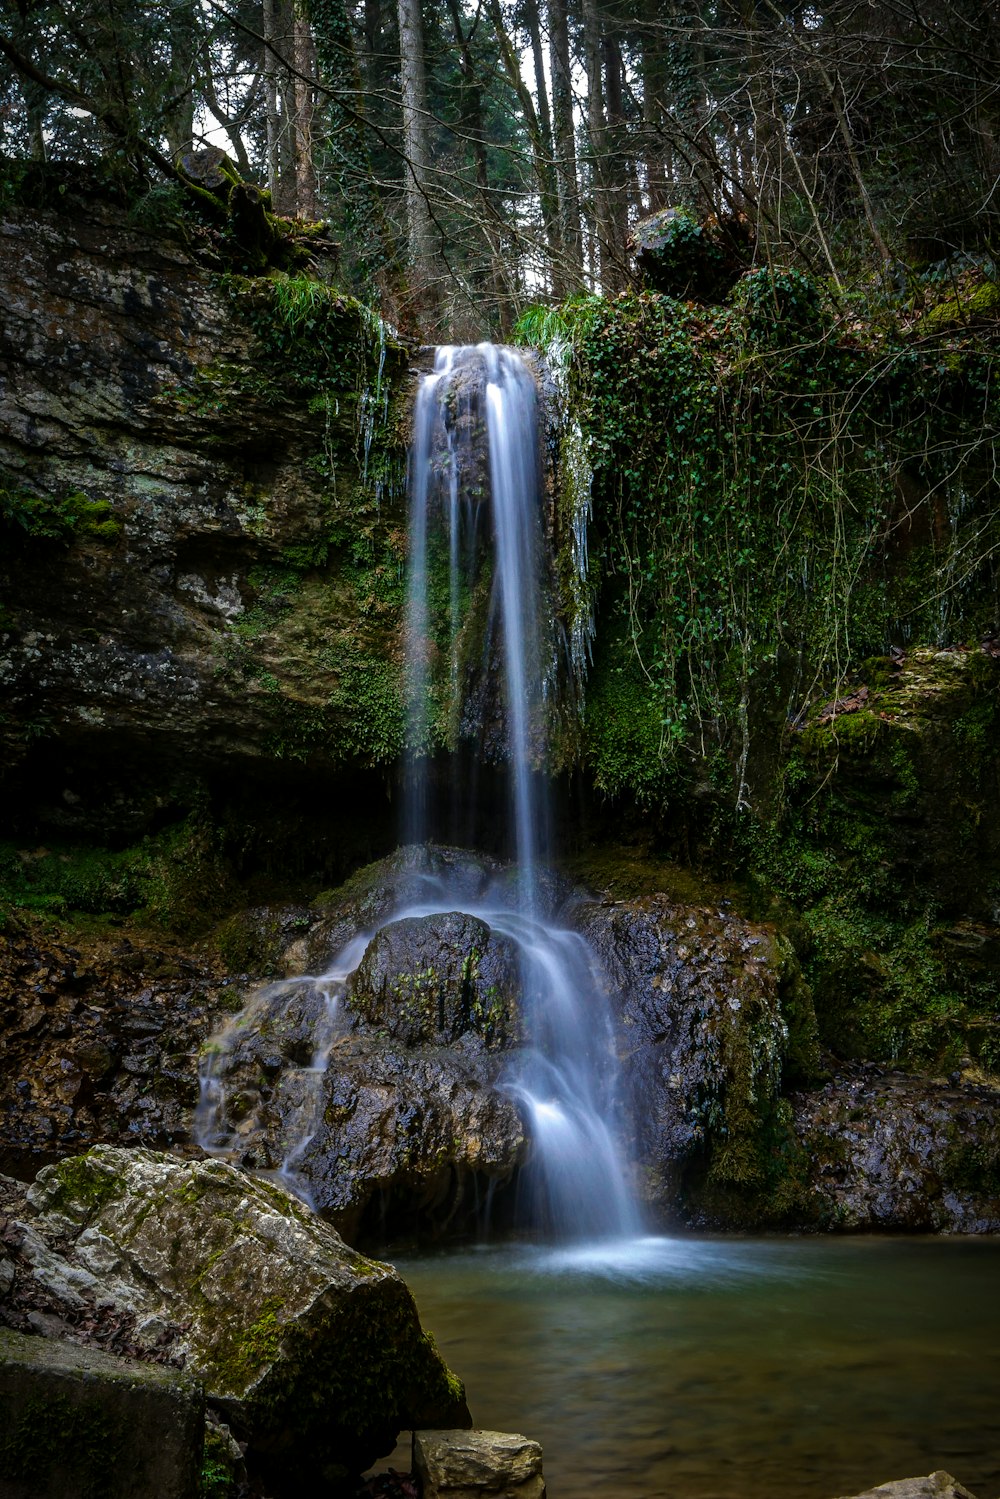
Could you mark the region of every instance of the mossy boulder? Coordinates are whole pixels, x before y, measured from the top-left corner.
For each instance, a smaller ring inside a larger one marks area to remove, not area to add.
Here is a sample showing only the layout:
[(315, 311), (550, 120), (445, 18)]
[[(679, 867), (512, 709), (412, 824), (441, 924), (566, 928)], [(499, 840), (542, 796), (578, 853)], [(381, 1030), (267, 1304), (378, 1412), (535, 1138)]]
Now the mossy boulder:
[(385, 1026), (391, 1035), (411, 1046), (425, 1040), (445, 1044), (470, 1033), (482, 1036), (488, 1046), (501, 1047), (510, 1043), (516, 1032), (519, 983), (517, 953), (513, 941), (493, 931), (485, 920), (458, 911), (439, 915), (406, 917), (385, 926), (374, 936), (348, 984), (348, 1004), (371, 1024)]
[(745, 219), (734, 215), (722, 221), (714, 216), (701, 220), (687, 207), (668, 207), (640, 221), (633, 230), (631, 243), (640, 277), (649, 288), (677, 298), (720, 303), (750, 262), (753, 243), (752, 231)]
[(793, 1095), (794, 1131), (808, 1168), (806, 1188), (801, 1200), (803, 1220), (819, 1227), (877, 1231), (900, 1229), (925, 1232), (994, 1233), (1000, 1230), (1000, 1088), (961, 1079), (915, 1078), (867, 1064), (841, 1070), (816, 1093)]
[(787, 943), (770, 928), (747, 923), (728, 908), (679, 905), (661, 895), (587, 904), (577, 911), (576, 922), (601, 961), (622, 1038), (624, 1082), (631, 1099), (636, 1136), (631, 1154), (642, 1164), (646, 1197), (664, 1211), (725, 1222), (747, 1222), (774, 1211), (797, 1170), (788, 1106), (783, 1096), (785, 1076), (813, 1076), (819, 1063), (811, 996)]
[(42, 1171), (29, 1194), (35, 1232), (66, 1245), (69, 1259), (97, 1279), (105, 1295), (137, 1314), (139, 1335), (154, 1341), (163, 1325), (183, 1325), (183, 1338), (177, 1350), (240, 1439), (248, 1442), (248, 1457), (276, 1495), (297, 1494), (325, 1483), (333, 1494), (393, 1445), (400, 1428), (469, 1424), (462, 1385), (447, 1369), (421, 1327), (411, 1295), (392, 1267), (364, 1257), (347, 1247), (336, 1232), (285, 1191), (219, 1161), (186, 1162), (148, 1151), (101, 1147)]

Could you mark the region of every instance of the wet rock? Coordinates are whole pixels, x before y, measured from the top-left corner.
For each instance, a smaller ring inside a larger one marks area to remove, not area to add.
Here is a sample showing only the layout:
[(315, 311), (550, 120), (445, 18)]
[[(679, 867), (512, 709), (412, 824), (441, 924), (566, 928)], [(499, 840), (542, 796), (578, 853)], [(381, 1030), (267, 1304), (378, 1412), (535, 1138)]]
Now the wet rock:
[(850, 1499), (974, 1499), (973, 1495), (949, 1473), (939, 1470), (925, 1477), (912, 1478), (888, 1482), (854, 1496)]
[[(13, 934), (0, 944), (0, 1112), (0, 1165), (29, 1178), (52, 1156), (72, 1154), (95, 1143), (126, 1139), (159, 1147), (188, 1141), (192, 1110), (198, 1096), (198, 1054), (203, 1043), (230, 1007), (236, 991), (222, 979), (219, 960), (205, 955), (193, 957), (165, 937), (161, 946), (140, 946), (120, 937), (80, 938), (74, 947), (41, 928)], [(39, 987), (44, 986), (45, 1002), (39, 1000)]]
[(98, 1279), (103, 1295), (135, 1314), (140, 1334), (153, 1342), (166, 1324), (181, 1325), (182, 1337), (173, 1349), (248, 1447), (248, 1458), (279, 1497), (325, 1482), (335, 1491), (391, 1448), (401, 1427), (460, 1424), (468, 1419), (462, 1390), (421, 1330), (410, 1293), (391, 1267), (364, 1258), (348, 1248), (334, 1231), (282, 1190), (218, 1161), (186, 1163), (147, 1151), (97, 1147), (88, 1154), (44, 1169), (28, 1194), (34, 1232), (65, 1247), (66, 1260)]
[(423, 1499), (474, 1499), (488, 1495), (503, 1499), (545, 1499), (546, 1489), (542, 1473), (542, 1450), (539, 1444), (518, 1434), (480, 1430), (466, 1431), (415, 1431), (413, 1441), (414, 1470), (420, 1481)]
[(91, 1348), (25, 1336), (0, 1327), (0, 1403), (4, 1412), (4, 1428), (0, 1443), (0, 1491), (6, 1499), (64, 1499), (70, 1495), (100, 1493), (103, 1499), (139, 1499), (152, 1494), (158, 1499), (197, 1499), (203, 1442), (204, 1394), (199, 1382), (187, 1375), (149, 1363), (132, 1363)]
[[(793, 1027), (803, 1060), (815, 1051), (815, 1024), (806, 994), (797, 986), (787, 947), (770, 931), (721, 910), (678, 905), (661, 896), (638, 900), (580, 904), (572, 917), (600, 960), (619, 1029), (623, 1077), (635, 1126), (633, 1156), (643, 1165), (645, 1194), (652, 1202), (676, 1212), (683, 1188), (691, 1196), (699, 1172), (717, 1192), (729, 1189), (748, 1198), (766, 1188), (772, 1139), (780, 1118), (782, 1075)], [(715, 1213), (728, 1211), (717, 1201)]]
[(385, 1026), (390, 1035), (410, 1046), (424, 1041), (447, 1044), (470, 1032), (482, 1036), (488, 1046), (508, 1046), (516, 1034), (519, 984), (516, 947), (509, 939), (492, 931), (485, 920), (458, 912), (441, 915), (405, 918), (388, 924), (374, 936), (347, 986), (347, 1003), (373, 1027)]
[(417, 902), (432, 900), (446, 888), (457, 902), (475, 903), (481, 900), (502, 869), (498, 861), (460, 849), (427, 845), (402, 847), (388, 857), (360, 869), (340, 888), (319, 897), (316, 904), (322, 912), (306, 937), (307, 972), (320, 974), (357, 933), (372, 932), (396, 913)]
[(304, 1176), (316, 1208), (333, 1219), (349, 1239), (386, 1238), (415, 1233), (427, 1239), (474, 1228), (495, 1191), (509, 1182), (526, 1155), (525, 1129), (514, 1101), (497, 1084), (497, 1069), (481, 1050), (462, 1047), (403, 1049), (356, 1035), (337, 1053), (323, 1092), (322, 1121), (312, 1139)]
[(802, 1206), (803, 1217), (827, 1227), (875, 1230), (941, 1231), (980, 1233), (1000, 1231), (1000, 1088), (979, 1084), (960, 1085), (884, 1072), (879, 1067), (861, 1065), (842, 1069), (819, 1092), (793, 1095), (794, 1129), (808, 1167), (807, 1189)]

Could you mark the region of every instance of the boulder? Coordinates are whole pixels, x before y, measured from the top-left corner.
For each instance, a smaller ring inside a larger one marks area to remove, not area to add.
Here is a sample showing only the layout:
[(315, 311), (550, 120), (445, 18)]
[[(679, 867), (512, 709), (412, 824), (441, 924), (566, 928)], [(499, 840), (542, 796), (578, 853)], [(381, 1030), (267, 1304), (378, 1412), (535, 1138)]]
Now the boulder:
[(488, 1495), (498, 1499), (545, 1499), (546, 1489), (542, 1472), (542, 1450), (539, 1444), (518, 1434), (479, 1430), (461, 1431), (418, 1431), (414, 1433), (413, 1448), (414, 1471), (420, 1481), (423, 1499), (478, 1499)]
[(864, 1064), (841, 1068), (818, 1092), (793, 1094), (794, 1130), (809, 1171), (803, 1216), (821, 1226), (880, 1231), (895, 1229), (922, 1232), (994, 1233), (1000, 1230), (1000, 1090), (997, 1086), (914, 1077)]
[(336, 1232), (281, 1188), (218, 1161), (184, 1162), (148, 1151), (101, 1147), (43, 1170), (29, 1193), (32, 1231), (65, 1249), (67, 1261), (94, 1280), (102, 1296), (135, 1313), (137, 1337), (154, 1343), (168, 1326), (182, 1329), (172, 1351), (199, 1380), (238, 1438), (248, 1443), (248, 1459), (279, 1498), (325, 1482), (335, 1491), (392, 1447), (400, 1429), (468, 1422), (462, 1386), (447, 1369), (420, 1325), (411, 1295), (392, 1267), (365, 1258), (347, 1247)]
[(970, 1492), (946, 1471), (938, 1470), (927, 1476), (888, 1482), (854, 1496), (849, 1499), (974, 1499)]
[[(497, 1084), (506, 1058), (473, 1031), (446, 1047), (396, 1039), (396, 1022), (370, 1024), (339, 1001), (331, 981), (299, 979), (261, 988), (213, 1043), (217, 1051), (203, 1062), (209, 1085), (199, 1121), (205, 1143), (239, 1156), (244, 1165), (275, 1171), (292, 1158), (300, 1191), (352, 1241), (399, 1232), (433, 1237), (467, 1225), (489, 1191), (510, 1177), (525, 1151), (524, 1129), (513, 1099)], [(308, 1152), (298, 1154), (297, 1145), (308, 1137)]]
[(0, 1406), (3, 1410), (3, 1431), (0, 1435), (0, 1494), (5, 1499), (65, 1499), (99, 1493), (103, 1499), (197, 1499), (204, 1427), (204, 1394), (201, 1385), (189, 1376), (153, 1363), (133, 1363), (95, 1349), (20, 1334), (0, 1327)]
[(385, 1027), (390, 1035), (411, 1046), (423, 1041), (447, 1044), (470, 1032), (481, 1035), (488, 1046), (501, 1047), (510, 1043), (516, 1033), (519, 980), (517, 952), (512, 940), (494, 932), (485, 920), (456, 911), (439, 915), (407, 917), (386, 925), (372, 938), (359, 965), (347, 983), (347, 1003), (371, 1025)]
[(752, 260), (753, 232), (744, 217), (734, 215), (722, 220), (712, 216), (701, 221), (689, 208), (669, 206), (640, 221), (633, 230), (630, 243), (641, 279), (649, 288), (680, 299), (691, 299), (708, 303), (721, 302)]
[(600, 960), (620, 1035), (623, 1082), (631, 1107), (635, 1136), (630, 1154), (642, 1164), (648, 1200), (674, 1212), (683, 1190), (691, 1213), (724, 1221), (759, 1211), (771, 1184), (774, 1142), (784, 1131), (781, 1089), (784, 1072), (815, 1066), (815, 1019), (789, 948), (770, 929), (743, 921), (728, 909), (678, 905), (661, 895), (634, 900), (590, 902), (578, 906), (573, 919)]

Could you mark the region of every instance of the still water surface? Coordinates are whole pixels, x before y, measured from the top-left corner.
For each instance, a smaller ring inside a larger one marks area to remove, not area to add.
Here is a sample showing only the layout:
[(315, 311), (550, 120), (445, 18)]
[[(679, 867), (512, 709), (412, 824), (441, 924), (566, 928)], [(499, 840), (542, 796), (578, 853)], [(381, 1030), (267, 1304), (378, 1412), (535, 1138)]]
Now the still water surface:
[[(1000, 1496), (1000, 1243), (976, 1239), (657, 1239), (605, 1250), (493, 1247), (396, 1262), (450, 1366), (465, 1379), (474, 1420), (479, 1427), (523, 1432), (542, 1442), (550, 1499), (832, 1499), (888, 1480), (947, 1468), (981, 1499)], [(397, 1448), (396, 1464), (405, 1467), (407, 1454)]]

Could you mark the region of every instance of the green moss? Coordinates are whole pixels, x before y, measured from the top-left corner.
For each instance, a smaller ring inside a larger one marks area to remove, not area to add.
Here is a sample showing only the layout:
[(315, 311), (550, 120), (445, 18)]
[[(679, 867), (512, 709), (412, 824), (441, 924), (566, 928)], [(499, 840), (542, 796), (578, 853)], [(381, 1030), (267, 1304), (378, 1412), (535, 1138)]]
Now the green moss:
[(233, 875), (220, 850), (217, 832), (200, 812), (126, 850), (114, 850), (75, 845), (52, 845), (33, 851), (19, 850), (12, 844), (0, 844), (0, 900), (12, 910), (61, 917), (72, 913), (114, 917), (137, 916), (170, 930), (186, 934), (205, 929), (218, 919), (237, 897)]
[(52, 1203), (57, 1207), (71, 1203), (80, 1206), (89, 1217), (98, 1213), (104, 1205), (120, 1196), (122, 1189), (120, 1181), (101, 1166), (89, 1152), (82, 1156), (68, 1158), (54, 1166), (49, 1181), (50, 1190), (54, 1182), (57, 1190)]
[(66, 545), (79, 536), (109, 543), (115, 543), (123, 533), (123, 523), (113, 510), (109, 501), (103, 498), (92, 498), (80, 491), (75, 491), (59, 498), (36, 494), (24, 488), (0, 487), (0, 533), (6, 531), (8, 536), (36, 542), (60, 542)]
[(1000, 319), (1000, 285), (992, 281), (983, 281), (978, 284), (960, 289), (952, 296), (940, 302), (926, 313), (918, 323), (915, 331), (919, 337), (980, 321), (995, 321)]

